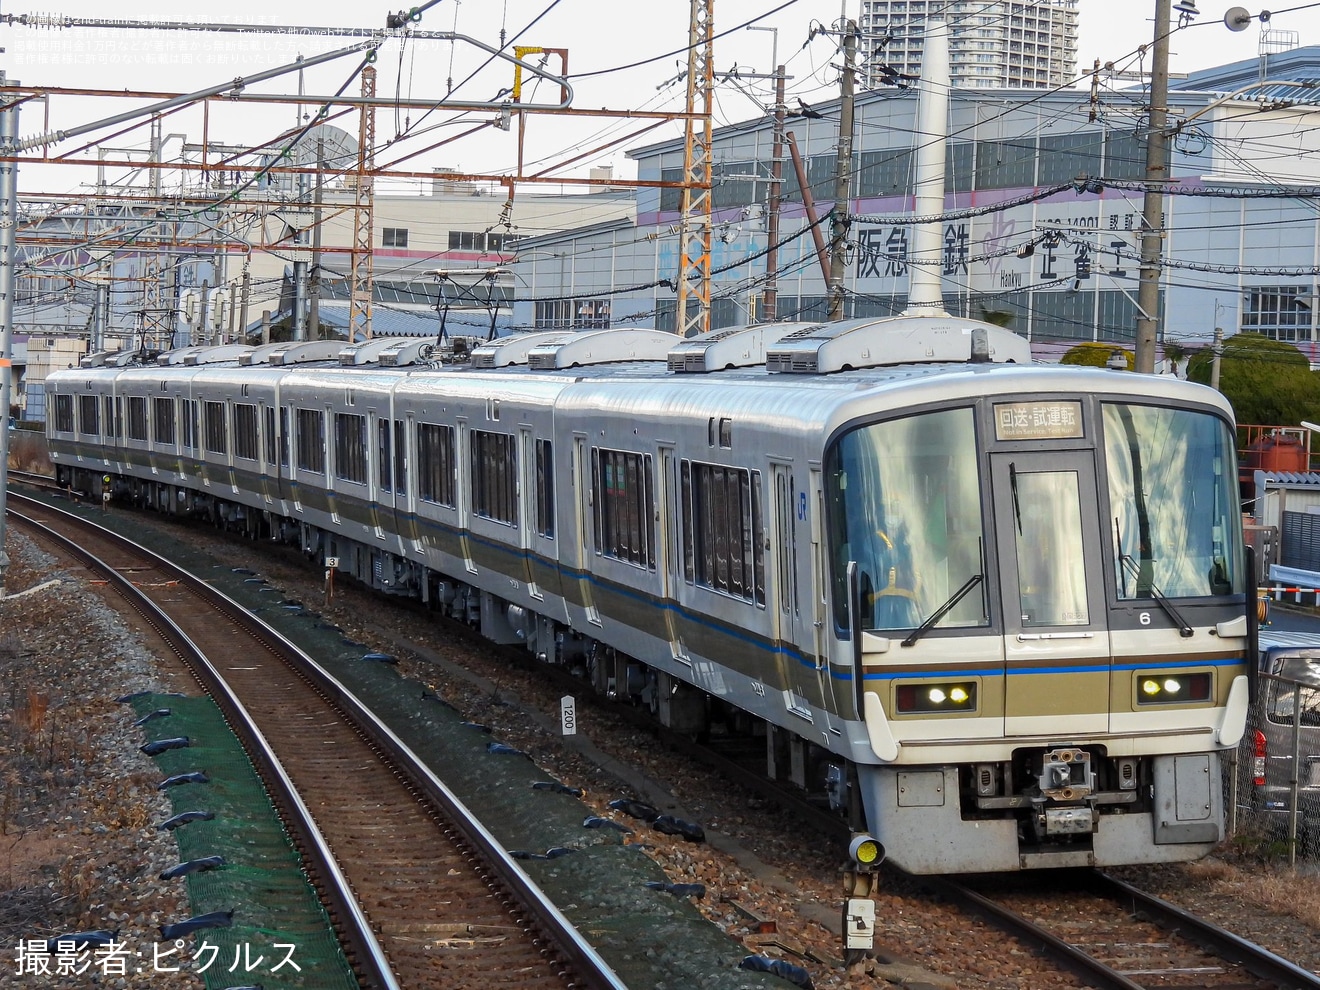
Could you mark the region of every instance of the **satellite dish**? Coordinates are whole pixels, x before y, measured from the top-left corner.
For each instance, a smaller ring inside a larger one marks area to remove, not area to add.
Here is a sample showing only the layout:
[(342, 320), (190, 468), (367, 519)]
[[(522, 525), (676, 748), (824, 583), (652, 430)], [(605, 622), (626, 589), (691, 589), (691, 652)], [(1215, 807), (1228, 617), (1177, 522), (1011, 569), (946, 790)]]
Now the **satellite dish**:
[(358, 143), (356, 138), (340, 128), (326, 124), (318, 124), (308, 131), (290, 152), (297, 167), (317, 167), (318, 147), (323, 151), (325, 169), (332, 172), (343, 172), (355, 169), (358, 161)]
[(1242, 7), (1232, 7), (1224, 14), (1224, 22), (1226, 27), (1233, 32), (1242, 32), (1250, 23), (1252, 18), (1248, 10)]

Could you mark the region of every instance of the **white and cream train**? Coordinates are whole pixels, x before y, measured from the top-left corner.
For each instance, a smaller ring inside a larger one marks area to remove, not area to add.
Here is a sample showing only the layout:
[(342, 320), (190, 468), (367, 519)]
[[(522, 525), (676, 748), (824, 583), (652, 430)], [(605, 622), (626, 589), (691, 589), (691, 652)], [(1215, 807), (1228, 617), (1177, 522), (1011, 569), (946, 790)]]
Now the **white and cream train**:
[(687, 340), (652, 331), (545, 332), (500, 339), (440, 360), (417, 340), (179, 349), (150, 364), (108, 363), (55, 373), (48, 381), (48, 436), (61, 480), (98, 493), (107, 474), (115, 495), (170, 513), (204, 514), (256, 536), (293, 540), (375, 589), (417, 596), (551, 662), (581, 668), (598, 690), (635, 698), (679, 731), (737, 730), (765, 736), (769, 772), (819, 792), (909, 872), (946, 873), (1177, 861), (1203, 856), (1224, 835), (1219, 756), (1240, 740), (1248, 704), (1251, 617), (1238, 502), (1232, 410), (1216, 391), (1168, 378), (1032, 363), (1026, 342), (1004, 329), (953, 318), (898, 318), (825, 324), (764, 325)]

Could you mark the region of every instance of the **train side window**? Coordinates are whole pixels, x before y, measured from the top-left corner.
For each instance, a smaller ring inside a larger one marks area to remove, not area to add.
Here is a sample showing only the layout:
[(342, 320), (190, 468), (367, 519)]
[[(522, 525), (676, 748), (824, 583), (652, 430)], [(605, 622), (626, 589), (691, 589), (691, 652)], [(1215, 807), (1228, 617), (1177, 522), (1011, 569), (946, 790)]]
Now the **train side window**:
[(234, 408), (234, 453), (236, 457), (255, 461), (258, 457), (258, 423), (256, 406), (248, 403), (235, 403)]
[(765, 605), (763, 544), (759, 537), (761, 526), (760, 474), (749, 470), (684, 460), (681, 467), (682, 506), (685, 578), (691, 583), (737, 597), (760, 606)]
[(516, 468), (516, 447), (513, 435), (473, 430), (469, 436), (472, 509), (477, 515), (500, 522), (516, 526), (517, 513)]
[(389, 492), (393, 490), (393, 477), (392, 464), (393, 448), (391, 438), (391, 422), (387, 419), (377, 420), (378, 487), (383, 492)]
[(74, 408), (72, 396), (64, 394), (55, 394), (53, 408), (54, 418), (54, 430), (62, 433), (74, 433)]
[(537, 500), (536, 507), (536, 519), (537, 531), (541, 536), (552, 539), (555, 537), (555, 503), (553, 453), (552, 441), (547, 439), (538, 439), (535, 443)]
[(153, 422), (155, 442), (161, 445), (168, 445), (173, 446), (176, 442), (175, 401), (173, 397), (158, 397), (153, 398)]
[(79, 431), (82, 435), (91, 436), (99, 436), (99, 398), (95, 395), (79, 395)]
[(366, 420), (364, 416), (356, 414), (335, 414), (334, 419), (335, 443), (335, 457), (334, 472), (337, 479), (360, 484), (366, 484), (367, 478)]
[(396, 492), (403, 493), (407, 492), (407, 476), (408, 470), (407, 447), (407, 435), (402, 421), (394, 421), (394, 480)]
[(182, 403), (182, 446), (189, 449), (197, 449), (197, 436), (196, 425), (197, 419), (196, 400), (186, 399)]
[(592, 447), (593, 526), (596, 550), (599, 554), (654, 570), (656, 565), (653, 526), (655, 506), (651, 456)]
[(55, 394), (53, 400), (53, 423), (55, 431), (65, 433), (74, 433), (74, 406), (72, 396), (64, 394)]
[(148, 428), (146, 406), (146, 398), (142, 396), (130, 396), (128, 402), (127, 439), (146, 442), (148, 438)]
[(212, 453), (223, 454), (227, 452), (225, 405), (223, 402), (212, 402), (208, 401), (203, 403), (204, 439), (205, 450)]
[(289, 435), (290, 421), (288, 408), (281, 407), (279, 411), (279, 462), (282, 467), (289, 467)]
[(267, 465), (274, 465), (276, 460), (276, 426), (275, 411), (273, 407), (263, 405), (263, 416), (265, 433), (264, 438), (264, 449), (265, 461)]
[(104, 433), (107, 439), (113, 439), (118, 437), (118, 419), (116, 415), (116, 398), (106, 395), (103, 399), (103, 419)]
[(323, 474), (325, 470), (325, 450), (326, 444), (324, 414), (321, 410), (297, 409), (297, 469)]
[(453, 426), (421, 423), (417, 425), (417, 497), (421, 500), (456, 508), (454, 430)]

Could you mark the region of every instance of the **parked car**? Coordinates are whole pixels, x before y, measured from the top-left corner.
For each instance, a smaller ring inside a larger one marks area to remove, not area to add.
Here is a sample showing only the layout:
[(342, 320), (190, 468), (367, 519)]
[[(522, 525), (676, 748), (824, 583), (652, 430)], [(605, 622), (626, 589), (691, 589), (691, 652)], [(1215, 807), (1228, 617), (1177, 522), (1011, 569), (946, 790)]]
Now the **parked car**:
[(1252, 809), (1265, 816), (1271, 833), (1285, 837), (1290, 834), (1290, 813), (1293, 806), (1294, 766), (1297, 771), (1297, 833), (1302, 849), (1311, 854), (1320, 852), (1320, 635), (1272, 633), (1262, 629), (1257, 698), (1245, 744), (1250, 747), (1250, 792)]

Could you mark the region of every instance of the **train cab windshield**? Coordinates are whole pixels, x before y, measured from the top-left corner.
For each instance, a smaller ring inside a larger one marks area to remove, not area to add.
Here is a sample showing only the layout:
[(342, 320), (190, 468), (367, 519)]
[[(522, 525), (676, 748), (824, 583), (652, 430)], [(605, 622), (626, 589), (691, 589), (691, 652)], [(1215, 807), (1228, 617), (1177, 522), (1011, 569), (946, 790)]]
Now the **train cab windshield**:
[(1130, 404), (1104, 403), (1102, 416), (1117, 596), (1120, 601), (1153, 597), (1180, 598), (1242, 594), (1244, 583), (1237, 549), (1242, 543), (1234, 469), (1234, 446), (1227, 425), (1210, 415), (1193, 411)]
[(1099, 557), (1106, 542), (1117, 602), (1154, 599), (1186, 625), (1169, 600), (1243, 594), (1244, 579), (1237, 549), (1242, 543), (1235, 489), (1234, 446), (1228, 426), (1208, 412), (1106, 401), (1099, 405), (1098, 451), (1078, 447), (1075, 441), (1093, 433), (1077, 424), (1056, 452), (1047, 441), (996, 455), (1005, 462), (997, 469), (995, 502), (1004, 506), (998, 539), (988, 539), (983, 514), (975, 411), (971, 408), (941, 410), (866, 425), (842, 434), (826, 456), (826, 478), (835, 624), (848, 626), (847, 564), (856, 562), (861, 629), (881, 630), (976, 627), (990, 623), (986, 574), (999, 555), (1011, 554), (1017, 565), (1000, 578), (1013, 591), (1004, 603), (1021, 629), (1086, 627), (1105, 622)]
[[(917, 628), (981, 574), (984, 541), (974, 413), (969, 408), (932, 412), (865, 426), (847, 433), (830, 449), (826, 469), (833, 566), (835, 620), (841, 627), (847, 624), (847, 563), (856, 561), (860, 588), (862, 629), (882, 630)], [(972, 587), (941, 619), (940, 627), (968, 627), (988, 624), (984, 593)]]

